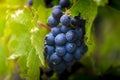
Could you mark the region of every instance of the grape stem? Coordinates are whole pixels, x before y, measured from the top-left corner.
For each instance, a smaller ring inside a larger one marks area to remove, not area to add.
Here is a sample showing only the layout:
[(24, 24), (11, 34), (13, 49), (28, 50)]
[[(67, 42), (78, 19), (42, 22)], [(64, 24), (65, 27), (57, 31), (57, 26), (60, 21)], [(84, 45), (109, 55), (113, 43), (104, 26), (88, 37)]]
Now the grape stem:
[(37, 21), (38, 25), (45, 28), (49, 30), (51, 30), (51, 27), (47, 25), (40, 21)]

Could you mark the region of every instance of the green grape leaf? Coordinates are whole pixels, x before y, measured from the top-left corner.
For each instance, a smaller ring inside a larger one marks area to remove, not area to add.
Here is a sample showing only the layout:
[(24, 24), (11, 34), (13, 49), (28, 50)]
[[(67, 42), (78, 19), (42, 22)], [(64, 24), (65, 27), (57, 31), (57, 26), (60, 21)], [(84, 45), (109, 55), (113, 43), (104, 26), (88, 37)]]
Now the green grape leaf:
[(97, 33), (99, 34), (100, 33), (99, 37), (98, 34), (96, 38), (97, 43), (94, 45), (96, 45), (94, 55), (96, 55), (96, 57), (95, 56), (92, 57), (95, 57), (95, 58), (94, 62), (95, 60), (98, 68), (99, 66), (100, 71), (103, 73), (107, 71), (110, 67), (119, 67), (120, 65), (120, 45), (119, 40), (120, 42), (120, 37), (118, 37), (120, 33), (120, 21), (119, 23), (120, 19), (120, 14), (119, 16), (120, 12), (119, 11), (113, 8), (106, 6), (108, 7), (100, 8), (99, 11), (100, 19), (101, 19), (99, 23), (98, 22), (99, 29)]
[(9, 0), (5, 0), (7, 5), (8, 3), (10, 7), (11, 6), (14, 7), (12, 6), (18, 7), (22, 7), (27, 3), (26, 0), (17, 0), (13, 1)]
[(34, 0), (33, 2), (33, 6), (36, 10), (39, 6), (45, 6), (44, 1), (45, 0)]
[[(40, 5), (37, 10), (38, 16), (39, 16), (39, 20), (42, 22), (47, 23), (47, 19), (51, 13), (51, 9), (45, 7), (41, 5)], [(42, 16), (41, 17), (41, 15), (42, 15)]]
[(6, 52), (4, 47), (0, 45), (0, 76), (6, 75), (5, 74), (7, 69), (6, 62)]
[(86, 25), (85, 28), (86, 26), (86, 31), (87, 43), (91, 43), (91, 30), (93, 22), (97, 14), (97, 7), (96, 3), (91, 0), (80, 0), (74, 4), (73, 5), (70, 10), (71, 10), (71, 14), (74, 16), (78, 15), (80, 13), (82, 17), (86, 20)]
[(37, 25), (36, 24), (37, 20), (40, 20), (43, 24), (46, 23), (47, 23), (47, 19), (50, 14), (51, 10), (52, 9), (48, 9), (43, 5), (39, 5), (36, 10), (34, 9), (32, 9), (32, 11), (34, 15), (34, 20), (36, 21), (33, 28), (30, 30), (31, 34), (31, 43), (34, 48), (35, 48), (36, 52), (36, 53), (39, 57), (41, 64), (42, 65), (44, 65), (45, 61), (44, 63), (44, 58), (43, 54), (44, 46), (43, 47), (44, 43), (44, 38), (45, 36), (48, 32), (48, 30), (40, 26), (40, 27)]
[(26, 32), (27, 31), (31, 28), (32, 24), (31, 22), (33, 18), (33, 16), (30, 10), (29, 10), (25, 8), (23, 9), (16, 10), (13, 12), (8, 11), (7, 24), (6, 26), (10, 28), (11, 30), (12, 28), (12, 33), (19, 34), (23, 33), (21, 32)]
[(18, 60), (19, 70), (20, 68), (21, 76), (22, 78), (26, 77), (27, 73), (27, 56), (29, 55), (22, 55), (24, 56), (20, 56)]
[(18, 53), (18, 57), (20, 53), (21, 54), (25, 54), (28, 53), (31, 47), (30, 36), (30, 30), (33, 25), (31, 24), (32, 16), (32, 15), (28, 9), (25, 9), (21, 10), (15, 10), (15, 12), (8, 15), (7, 20), (7, 21), (6, 27), (4, 31), (5, 35), (4, 36), (5, 42), (7, 38), (8, 42), (9, 43), (7, 43), (9, 51), (13, 53)]
[(0, 37), (4, 36), (3, 35), (6, 22), (5, 15), (6, 17), (6, 8), (3, 7), (5, 6), (0, 6), (0, 15), (3, 15), (1, 16), (0, 17)]
[(30, 53), (28, 55), (27, 61), (28, 73), (27, 71), (28, 80), (39, 80), (40, 72), (39, 68), (40, 66), (40, 62), (39, 58), (36, 53), (36, 51), (33, 47), (33, 49), (31, 49)]
[(31, 30), (31, 35), (32, 33), (31, 38), (31, 42), (33, 46), (36, 50), (36, 52), (40, 59), (42, 65), (44, 65), (44, 57), (43, 53), (44, 47), (44, 38), (48, 31), (49, 30), (47, 30), (44, 28), (37, 26), (39, 27), (36, 27), (32, 29)]
[(15, 35), (15, 37), (11, 37), (8, 43), (8, 47), (9, 51), (13, 53), (9, 58), (10, 59), (12, 59), (14, 56), (14, 59), (25, 54), (29, 53), (30, 50), (32, 46), (31, 45), (30, 38), (30, 34), (24, 33), (21, 35), (16, 37)]

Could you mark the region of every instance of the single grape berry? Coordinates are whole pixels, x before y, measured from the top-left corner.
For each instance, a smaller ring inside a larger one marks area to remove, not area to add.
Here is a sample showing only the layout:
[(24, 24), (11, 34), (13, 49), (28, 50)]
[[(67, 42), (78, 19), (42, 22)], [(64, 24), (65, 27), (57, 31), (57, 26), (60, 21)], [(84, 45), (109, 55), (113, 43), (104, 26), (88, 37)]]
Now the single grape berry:
[(76, 44), (74, 43), (67, 43), (66, 46), (66, 50), (70, 53), (74, 52), (76, 48)]
[(76, 40), (77, 38), (74, 30), (70, 30), (66, 33), (66, 37), (67, 41), (72, 42)]
[(62, 10), (60, 9), (53, 9), (52, 14), (52, 15), (55, 19), (59, 21), (61, 16), (62, 16)]
[(62, 8), (67, 7), (69, 6), (70, 2), (69, 0), (60, 0), (60, 3), (58, 4), (60, 4)]
[(54, 46), (52, 46), (46, 45), (45, 48), (45, 53), (48, 55), (52, 55), (50, 54), (54, 53), (55, 50)]
[(50, 33), (46, 35), (45, 40), (45, 44), (52, 45), (54, 45), (55, 41), (55, 38), (52, 33)]
[(63, 25), (61, 27), (61, 32), (65, 33), (71, 29), (70, 27)]
[(53, 63), (51, 64), (56, 65), (60, 63), (61, 62), (61, 58), (59, 56), (58, 57), (56, 53), (53, 53), (50, 57), (50, 63)]
[(56, 54), (59, 56), (64, 56), (66, 54), (66, 50), (65, 46), (57, 46), (55, 52), (56, 50)]
[(33, 0), (28, 0), (28, 6), (32, 6), (33, 4)]
[(69, 53), (66, 53), (65, 56), (63, 56), (64, 61), (68, 62), (72, 61), (73, 57), (73, 55)]
[(48, 24), (52, 27), (54, 27), (58, 25), (59, 24), (59, 20), (58, 22), (53, 16), (50, 16), (48, 19)]
[(55, 37), (55, 44), (59, 46), (64, 45), (65, 45), (66, 41), (66, 39), (65, 34), (61, 33), (59, 34)]
[(76, 29), (75, 30), (75, 31), (79, 40), (83, 38), (83, 32), (82, 28), (78, 28)]
[(82, 49), (79, 47), (77, 47), (74, 53), (74, 58), (78, 60), (82, 57)]
[(71, 24), (77, 27), (78, 26), (80, 26), (80, 21), (79, 17), (75, 17), (71, 18)]
[(61, 33), (60, 27), (55, 27), (51, 29), (52, 34), (55, 36), (59, 34), (60, 33)]
[(61, 16), (60, 21), (62, 24), (67, 26), (70, 25), (70, 17), (68, 15), (64, 14), (65, 15)]

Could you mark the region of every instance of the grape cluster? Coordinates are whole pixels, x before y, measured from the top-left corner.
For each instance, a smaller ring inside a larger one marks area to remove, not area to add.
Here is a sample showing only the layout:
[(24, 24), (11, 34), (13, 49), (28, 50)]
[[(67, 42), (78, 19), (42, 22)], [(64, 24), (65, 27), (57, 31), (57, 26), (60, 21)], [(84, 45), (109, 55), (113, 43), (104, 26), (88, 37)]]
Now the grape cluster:
[(65, 69), (70, 67), (73, 66), (74, 63), (78, 61), (87, 50), (88, 49), (84, 42), (84, 37), (85, 31), (84, 26), (85, 28), (85, 20), (80, 17), (81, 16), (76, 16), (71, 18), (69, 15), (65, 14), (63, 14), (62, 9), (69, 6), (70, 1), (68, 0), (60, 0), (60, 1), (59, 5), (53, 7), (52, 10), (52, 14), (48, 19), (48, 23), (51, 28), (51, 32), (46, 35), (44, 45), (44, 52), (45, 60), (46, 60), (48, 64), (51, 69), (55, 70), (60, 73), (64, 71)]

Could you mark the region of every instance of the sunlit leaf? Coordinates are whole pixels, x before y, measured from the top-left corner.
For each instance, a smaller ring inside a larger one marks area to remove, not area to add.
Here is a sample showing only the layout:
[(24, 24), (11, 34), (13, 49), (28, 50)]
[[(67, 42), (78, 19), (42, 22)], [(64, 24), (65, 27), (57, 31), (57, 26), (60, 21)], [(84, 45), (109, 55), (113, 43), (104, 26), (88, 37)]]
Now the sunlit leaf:
[(27, 71), (28, 80), (39, 80), (40, 72), (39, 68), (40, 64), (40, 61), (38, 55), (37, 56), (36, 52), (34, 48), (32, 49), (31, 50), (31, 51), (28, 56), (27, 61), (28, 73)]

